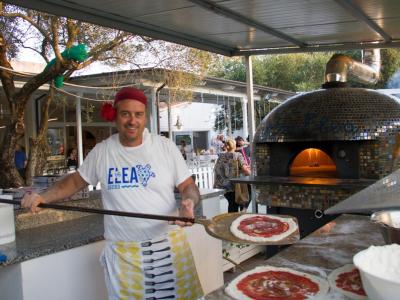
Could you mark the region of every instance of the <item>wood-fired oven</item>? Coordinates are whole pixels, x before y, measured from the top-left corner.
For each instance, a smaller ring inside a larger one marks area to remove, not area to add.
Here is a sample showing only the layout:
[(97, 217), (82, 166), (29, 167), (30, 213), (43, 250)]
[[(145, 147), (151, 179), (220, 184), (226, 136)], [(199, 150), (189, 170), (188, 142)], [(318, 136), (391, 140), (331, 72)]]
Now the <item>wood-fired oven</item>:
[(256, 174), (252, 179), (257, 192), (257, 202), (269, 206), (269, 212), (294, 215), (299, 219), (301, 234), (303, 236), (333, 219), (322, 214), (324, 210), (390, 173), (400, 167), (400, 104), (396, 99), (372, 90), (341, 87), (332, 87), (298, 95), (289, 99), (268, 114), (257, 129), (252, 146), (253, 168)]
[(256, 202), (267, 205), (267, 213), (289, 214), (298, 218), (301, 238), (337, 216), (324, 216), (323, 211), (353, 194), (391, 173), (400, 167), (400, 104), (397, 99), (372, 90), (347, 87), (347, 77), (351, 76), (359, 82), (368, 83), (376, 83), (379, 77), (380, 61), (379, 49), (363, 50), (363, 63), (358, 62), (347, 56), (339, 54), (333, 56), (327, 64), (325, 75), (326, 81), (320, 90), (297, 95), (287, 100), (269, 113), (257, 128), (252, 145), (252, 176), (234, 181), (252, 183), (255, 188)]

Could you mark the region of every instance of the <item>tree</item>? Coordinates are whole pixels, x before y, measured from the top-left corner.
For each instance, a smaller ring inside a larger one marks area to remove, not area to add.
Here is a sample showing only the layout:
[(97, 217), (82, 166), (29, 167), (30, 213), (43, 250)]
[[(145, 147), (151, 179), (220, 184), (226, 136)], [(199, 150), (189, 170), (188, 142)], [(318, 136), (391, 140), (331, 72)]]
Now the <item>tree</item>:
[[(310, 54), (303, 53), (299, 54), (288, 54), (257, 56), (253, 58), (253, 81), (256, 84), (293, 91), (304, 91), (313, 90), (320, 87), (324, 80), (325, 65), (332, 55), (331, 53), (312, 53)], [(211, 72), (214, 76), (239, 81), (245, 81), (245, 67), (241, 59), (233, 58), (223, 58)]]
[[(324, 81), (324, 76), (326, 64), (333, 54), (332, 52), (320, 52), (315, 53), (286, 54), (257, 56), (253, 58), (253, 83), (297, 92), (314, 90), (320, 88)], [(390, 79), (400, 67), (400, 49), (381, 49), (381, 63), (380, 78), (377, 84), (373, 85), (369, 85), (361, 84), (350, 78), (349, 85), (355, 87), (382, 88), (386, 87)], [(210, 72), (213, 76), (245, 82), (245, 66), (241, 59), (235, 58), (222, 58)], [(361, 50), (342, 51), (341, 53), (349, 56), (361, 62)]]
[[(244, 63), (241, 58), (235, 57), (230, 58), (222, 57), (209, 72), (213, 76), (219, 78), (224, 78), (230, 80), (245, 82), (246, 80), (246, 71)], [(253, 60), (253, 80), (257, 80), (257, 75), (254, 71), (254, 58)]]
[[(320, 88), (324, 78), (325, 65), (331, 56), (329, 53), (315, 53), (311, 54), (299, 54), (277, 55), (257, 56), (253, 58), (253, 82), (256, 84), (293, 91), (305, 91)], [(222, 58), (213, 70), (209, 71), (213, 76), (226, 78), (231, 80), (246, 81), (246, 73), (244, 64), (242, 59), (234, 58)], [(256, 124), (258, 124), (271, 109), (276, 106), (276, 103), (267, 103), (262, 102), (255, 106), (255, 110)], [(220, 116), (216, 118), (214, 128), (225, 128), (224, 124), (223, 113), (220, 111)], [(240, 104), (239, 109), (235, 117), (236, 124), (242, 125), (242, 112)]]
[[(325, 66), (334, 53), (328, 52), (315, 53), (285, 54), (274, 55), (258, 56), (253, 57), (253, 82), (256, 84), (298, 92), (310, 91), (319, 89), (324, 82)], [(380, 72), (381, 74), (378, 83), (374, 85), (369, 85), (360, 83), (356, 80), (349, 78), (348, 85), (354, 87), (377, 88), (383, 88), (387, 86), (389, 80), (400, 67), (400, 50), (396, 49), (381, 49), (381, 56), (382, 66)], [(237, 58), (221, 58), (210, 73), (214, 76), (232, 80), (245, 81), (245, 67), (243, 61)], [(361, 50), (355, 50), (353, 51), (345, 51), (341, 53), (349, 56), (358, 61), (361, 61)], [(256, 122), (266, 114), (271, 107), (270, 103), (268, 110), (263, 110), (255, 106)], [(216, 119), (215, 128), (223, 128), (223, 112), (221, 116)], [(241, 115), (237, 121), (241, 123)], [(272, 104), (272, 108), (276, 106), (276, 104)]]
[(376, 83), (376, 88), (388, 88), (391, 81), (391, 80), (395, 74), (400, 68), (400, 49), (390, 48), (392, 49), (382, 49), (381, 52), (382, 63), (381, 68), (381, 75), (379, 80), (377, 84)]
[[(190, 65), (190, 59), (199, 59), (205, 54), (200, 54), (185, 47), (134, 35), (126, 32), (106, 28), (62, 17), (55, 16), (9, 5), (0, 5), (0, 77), (11, 114), (10, 122), (6, 127), (6, 133), (0, 151), (0, 187), (16, 187), (24, 185), (24, 181), (18, 173), (14, 165), (14, 151), (16, 143), (25, 134), (24, 123), (24, 114), (31, 95), (41, 86), (46, 83), (51, 83), (49, 90), (41, 106), (42, 117), (39, 126), (39, 132), (35, 138), (30, 137), (30, 150), (26, 175), (28, 185), (33, 175), (41, 175), (46, 161), (47, 147), (47, 118), (50, 104), (54, 96), (54, 79), (59, 80), (61, 74), (66, 81), (75, 72), (84, 68), (97, 61), (114, 66), (121, 65), (139, 68), (145, 57), (151, 57), (153, 62), (146, 61), (144, 66), (161, 67), (170, 66), (171, 68), (184, 67)], [(33, 76), (18, 90), (15, 85), (15, 77), (9, 60), (16, 57), (21, 49), (29, 49), (40, 55), (48, 65), (41, 73)], [(72, 48), (79, 44), (85, 44), (88, 50), (86, 59), (81, 61), (67, 55)], [(198, 63), (199, 68), (203, 67), (202, 63)], [(174, 50), (173, 56), (170, 50)]]

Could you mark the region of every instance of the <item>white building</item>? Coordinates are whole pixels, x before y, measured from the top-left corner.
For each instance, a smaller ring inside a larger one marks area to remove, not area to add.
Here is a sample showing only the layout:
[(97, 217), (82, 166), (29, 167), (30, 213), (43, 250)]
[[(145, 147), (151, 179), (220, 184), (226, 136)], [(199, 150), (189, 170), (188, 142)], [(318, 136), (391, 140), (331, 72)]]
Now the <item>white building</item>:
[[(209, 77), (198, 80), (197, 84), (188, 88), (191, 95), (188, 99), (173, 102), (170, 88), (165, 84), (165, 78), (172, 72), (162, 69), (150, 69), (113, 72), (73, 77), (58, 92), (51, 105), (49, 119), (48, 140), (51, 150), (50, 156), (65, 156), (68, 149), (72, 147), (78, 147), (80, 162), (86, 153), (98, 142), (106, 138), (116, 130), (114, 124), (105, 122), (100, 117), (100, 107), (106, 101), (112, 101), (115, 92), (119, 87), (128, 85), (135, 86), (144, 90), (149, 100), (148, 121), (148, 127), (151, 132), (164, 133), (176, 141), (183, 135), (190, 137), (193, 150), (209, 148), (211, 139), (217, 131), (233, 137), (237, 135), (248, 136), (246, 83)], [(26, 122), (25, 146), (29, 152), (28, 138), (36, 136), (40, 119), (40, 105), (48, 90), (48, 85), (44, 85), (32, 95), (28, 104), (25, 117)], [(265, 99), (281, 102), (295, 93), (282, 90), (254, 85), (254, 92), (255, 106), (260, 108), (266, 113), (265, 107), (270, 105)], [(1, 126), (6, 124), (9, 113), (6, 109), (8, 105), (4, 97), (0, 97), (0, 139), (4, 133)], [(216, 113), (224, 106), (227, 111), (222, 113), (227, 117), (225, 125), (215, 129), (215, 121)], [(243, 114), (243, 126), (234, 123), (232, 116), (239, 112)], [(21, 87), (28, 78), (25, 76), (18, 76), (17, 87)], [(30, 70), (40, 71), (40, 67), (34, 69), (31, 65), (15, 64), (16, 69), (28, 66)]]

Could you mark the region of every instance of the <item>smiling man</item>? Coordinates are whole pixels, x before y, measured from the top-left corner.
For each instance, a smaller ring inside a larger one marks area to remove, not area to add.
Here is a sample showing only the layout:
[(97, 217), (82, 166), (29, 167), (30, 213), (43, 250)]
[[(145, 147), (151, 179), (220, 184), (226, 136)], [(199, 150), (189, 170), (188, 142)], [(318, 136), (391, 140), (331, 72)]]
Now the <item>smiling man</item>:
[(117, 112), (116, 123), (117, 128), (119, 133), (119, 138), (122, 145), (126, 147), (133, 147), (138, 146), (142, 143), (143, 137), (143, 133), (145, 128), (146, 122), (146, 108), (145, 104), (141, 101), (129, 99), (125, 99), (116, 102), (115, 104)]
[[(115, 121), (118, 132), (96, 146), (88, 155), (76, 173), (71, 174), (40, 195), (36, 194), (26, 195), (21, 204), (35, 212), (39, 203), (47, 203), (60, 200), (72, 195), (89, 184), (95, 185), (101, 183), (102, 202), (105, 209), (165, 215), (178, 215), (190, 218), (194, 217), (193, 209), (200, 199), (199, 192), (178, 149), (172, 141), (160, 136), (150, 134), (146, 127), (146, 116), (147, 98), (141, 90), (128, 87), (120, 90), (115, 96), (113, 105), (103, 105), (102, 116), (111, 121)], [(174, 225), (162, 221), (105, 215), (104, 219), (106, 244), (101, 259), (104, 269), (109, 299), (196, 299), (201, 297), (203, 293), (198, 278), (191, 252), (183, 230), (179, 226), (192, 225), (177, 221)], [(182, 197), (181, 207), (177, 209), (174, 191), (176, 186)]]

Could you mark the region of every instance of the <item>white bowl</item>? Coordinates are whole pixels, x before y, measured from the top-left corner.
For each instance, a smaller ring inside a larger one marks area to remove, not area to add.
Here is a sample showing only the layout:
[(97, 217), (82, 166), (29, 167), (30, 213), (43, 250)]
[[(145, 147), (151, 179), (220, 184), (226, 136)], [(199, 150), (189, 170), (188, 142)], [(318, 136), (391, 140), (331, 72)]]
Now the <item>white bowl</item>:
[[(353, 258), (354, 265), (359, 269), (363, 286), (366, 293), (369, 299), (378, 300), (392, 300), (400, 298), (400, 278), (397, 273), (393, 273), (393, 267), (396, 268), (400, 261), (399, 255), (400, 251), (400, 245), (392, 244), (393, 245), (379, 246), (372, 246), (357, 253)], [(386, 272), (384, 268), (390, 268)], [(393, 264), (389, 263), (393, 260)]]

